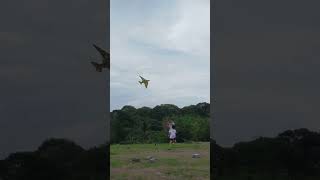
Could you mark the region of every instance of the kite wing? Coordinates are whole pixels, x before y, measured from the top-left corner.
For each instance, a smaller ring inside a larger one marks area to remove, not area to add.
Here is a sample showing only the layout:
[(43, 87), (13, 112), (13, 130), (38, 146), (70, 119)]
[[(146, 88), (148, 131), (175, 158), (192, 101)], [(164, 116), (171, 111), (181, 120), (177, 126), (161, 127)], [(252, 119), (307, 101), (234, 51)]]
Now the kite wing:
[(103, 58), (103, 62), (106, 63), (108, 62), (106, 61), (110, 59), (110, 53), (107, 52), (94, 44), (93, 45), (98, 52), (100, 53)]
[(141, 81), (145, 81), (145, 79), (144, 78), (140, 76), (140, 78), (143, 80)]
[(146, 89), (148, 85), (148, 81), (145, 81), (146, 82), (144, 82)]

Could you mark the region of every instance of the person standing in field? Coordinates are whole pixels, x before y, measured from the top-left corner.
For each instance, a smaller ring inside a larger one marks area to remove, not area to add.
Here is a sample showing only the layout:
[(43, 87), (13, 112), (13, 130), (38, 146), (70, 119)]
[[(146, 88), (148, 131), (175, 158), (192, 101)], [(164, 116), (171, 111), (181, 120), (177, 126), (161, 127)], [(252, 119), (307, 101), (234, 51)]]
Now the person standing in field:
[(174, 123), (172, 124), (171, 125), (169, 130), (169, 134), (170, 144), (172, 144), (176, 143), (176, 131)]

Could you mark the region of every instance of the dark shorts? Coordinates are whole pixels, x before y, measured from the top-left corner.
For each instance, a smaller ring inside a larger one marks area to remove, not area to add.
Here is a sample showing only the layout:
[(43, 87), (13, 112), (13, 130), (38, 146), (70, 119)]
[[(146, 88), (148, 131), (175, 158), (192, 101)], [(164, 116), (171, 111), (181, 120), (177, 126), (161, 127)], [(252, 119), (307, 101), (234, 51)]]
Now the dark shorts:
[(170, 138), (171, 141), (175, 141), (177, 139), (175, 138)]

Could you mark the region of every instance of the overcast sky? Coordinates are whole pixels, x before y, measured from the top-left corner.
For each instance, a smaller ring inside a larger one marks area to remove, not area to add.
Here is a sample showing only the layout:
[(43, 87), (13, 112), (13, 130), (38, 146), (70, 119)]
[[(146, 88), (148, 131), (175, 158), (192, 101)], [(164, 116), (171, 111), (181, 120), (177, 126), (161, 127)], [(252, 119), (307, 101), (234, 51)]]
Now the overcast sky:
[(109, 111), (107, 80), (108, 70), (98, 74), (90, 63), (91, 60), (99, 61), (100, 56), (91, 44), (95, 43), (104, 48), (108, 49), (109, 35), (108, 1), (102, 0), (66, 0), (62, 1), (50, 0), (43, 0), (15, 1), (5, 0), (0, 2), (0, 81), (1, 85), (0, 92), (0, 159), (13, 152), (35, 150), (45, 139), (53, 137), (70, 139), (86, 148), (101, 144), (106, 142), (106, 124), (105, 113)]
[(304, 128), (319, 131), (320, 125), (320, 85), (319, 81), (320, 73), (320, 13), (319, 8), (320, 2), (315, 0), (260, 0), (216, 0), (216, 7), (214, 32), (215, 56), (215, 67), (214, 72), (216, 76), (215, 83), (216, 90), (215, 95), (217, 99), (216, 106), (216, 115), (213, 132), (219, 144), (230, 146), (235, 142), (251, 140), (259, 136), (275, 136), (286, 129)]
[[(210, 0), (163, 0), (159, 1), (141, 0), (111, 0), (111, 42), (111, 80), (110, 84), (111, 92), (111, 110), (122, 108), (125, 105), (132, 105), (136, 107), (148, 106), (153, 107), (160, 104), (174, 104), (180, 107), (201, 102), (209, 102), (210, 82)], [(150, 80), (148, 90), (138, 83), (140, 79), (138, 74)]]

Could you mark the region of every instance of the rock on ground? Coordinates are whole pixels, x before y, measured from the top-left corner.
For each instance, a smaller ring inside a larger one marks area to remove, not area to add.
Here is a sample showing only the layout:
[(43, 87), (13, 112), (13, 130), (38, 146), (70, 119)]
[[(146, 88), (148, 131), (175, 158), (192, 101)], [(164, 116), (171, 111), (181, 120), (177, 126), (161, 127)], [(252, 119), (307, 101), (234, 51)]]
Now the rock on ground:
[(192, 154), (192, 158), (200, 158), (200, 154), (194, 153), (196, 154)]
[(130, 160), (133, 162), (140, 162), (140, 159), (138, 158), (134, 158)]

